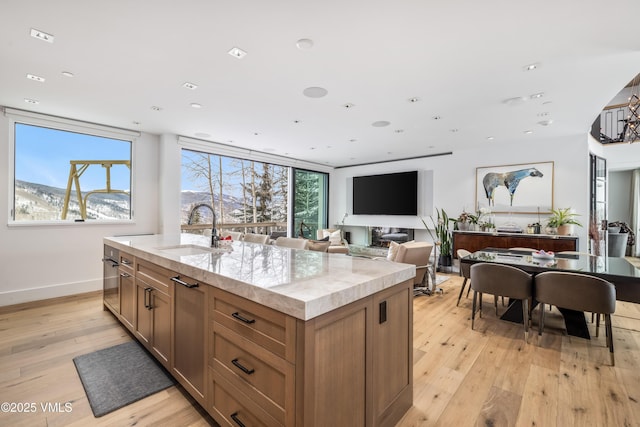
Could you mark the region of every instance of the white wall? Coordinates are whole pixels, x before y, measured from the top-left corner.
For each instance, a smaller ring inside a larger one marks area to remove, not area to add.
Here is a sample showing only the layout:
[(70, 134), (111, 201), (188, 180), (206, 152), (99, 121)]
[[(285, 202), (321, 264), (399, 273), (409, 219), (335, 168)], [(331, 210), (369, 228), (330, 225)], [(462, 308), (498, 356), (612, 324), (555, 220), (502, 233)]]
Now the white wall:
[(607, 218), (609, 222), (621, 221), (631, 225), (631, 182), (633, 173), (630, 169), (629, 171), (613, 171), (609, 173), (608, 180), (609, 201)]
[[(532, 140), (530, 148), (525, 150), (512, 147), (508, 145), (491, 145), (487, 148), (474, 150), (461, 150), (450, 155), (338, 169), (331, 173), (330, 216), (330, 224), (336, 224), (340, 222), (345, 212), (351, 212), (348, 203), (348, 181), (350, 177), (374, 173), (398, 172), (404, 170), (412, 170), (433, 171), (432, 189), (435, 208), (442, 208), (451, 216), (456, 217), (465, 209), (473, 211), (475, 203), (475, 186), (476, 168), (481, 167), (554, 161), (554, 207), (573, 208), (579, 215), (584, 227), (576, 227), (576, 233), (580, 239), (579, 248), (586, 251), (589, 211), (589, 145), (586, 135), (559, 139)], [(417, 229), (415, 238), (421, 240), (430, 240), (420, 219), (415, 217), (371, 216), (350, 216), (345, 219), (345, 230), (352, 232), (352, 242), (363, 243), (364, 231), (363, 225), (412, 227)], [(495, 214), (497, 226), (511, 220), (524, 228), (529, 223), (536, 222), (538, 217), (524, 214)], [(428, 225), (430, 221), (427, 216), (436, 212), (423, 212)], [(544, 225), (546, 216), (541, 214), (541, 221)], [(432, 188), (422, 188), (427, 194)]]
[(102, 289), (102, 237), (111, 235), (156, 233), (158, 229), (158, 137), (145, 133), (133, 143), (133, 178), (132, 187), (135, 224), (111, 224), (73, 223), (61, 225), (20, 226), (8, 226), (10, 210), (9, 190), (13, 177), (9, 175), (9, 152), (10, 120), (0, 115), (0, 171), (6, 171), (0, 175), (0, 269), (2, 276), (0, 283), (0, 305), (7, 305)]

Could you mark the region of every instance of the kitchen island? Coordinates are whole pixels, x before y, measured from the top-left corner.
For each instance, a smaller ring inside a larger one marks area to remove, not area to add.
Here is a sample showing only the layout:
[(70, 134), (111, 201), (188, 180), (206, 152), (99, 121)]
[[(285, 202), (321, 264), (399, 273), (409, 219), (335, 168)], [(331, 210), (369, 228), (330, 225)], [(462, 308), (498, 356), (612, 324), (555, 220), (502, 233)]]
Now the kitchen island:
[[(242, 242), (225, 243), (221, 248), (208, 248), (209, 239), (189, 234), (108, 237), (104, 239), (105, 248), (119, 249), (120, 303), (118, 309), (105, 301), (105, 305), (221, 425), (266, 425), (305, 426), (338, 425), (363, 426), (394, 425), (412, 404), (412, 282), (416, 266), (390, 262)], [(125, 306), (134, 308), (123, 313)]]

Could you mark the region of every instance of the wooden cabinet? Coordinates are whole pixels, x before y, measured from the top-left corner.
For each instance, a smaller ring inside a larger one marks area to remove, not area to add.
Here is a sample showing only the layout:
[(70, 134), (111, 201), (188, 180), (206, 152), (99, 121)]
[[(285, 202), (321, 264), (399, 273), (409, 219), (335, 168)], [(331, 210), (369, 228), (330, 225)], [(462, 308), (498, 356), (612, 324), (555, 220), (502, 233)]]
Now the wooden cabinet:
[(137, 257), (123, 253), (119, 259), (120, 312), (117, 317), (176, 379), (192, 397), (206, 409), (221, 426), (295, 426), (299, 427), (340, 426), (394, 426), (412, 404), (412, 288), (412, 279), (306, 321), (251, 301)]
[(136, 263), (136, 279), (137, 299), (136, 322), (135, 334), (144, 345), (153, 353), (166, 369), (170, 370), (172, 312), (173, 284), (171, 280), (172, 272), (164, 268), (139, 259)]
[(489, 247), (498, 248), (507, 248), (522, 247), (556, 252), (565, 251), (578, 251), (578, 237), (574, 236), (541, 235), (537, 234), (492, 233), (488, 232), (475, 232), (453, 231), (453, 254), (455, 255), (458, 249), (464, 249), (473, 252)]
[(209, 397), (207, 409), (220, 425), (265, 425), (313, 427), (330, 425), (369, 426), (394, 426), (412, 404), (413, 391), (412, 372), (412, 281), (410, 280), (308, 321), (302, 321), (218, 289), (213, 289), (210, 296), (209, 329), (211, 336), (209, 355)]
[(210, 392), (208, 410), (222, 425), (239, 425), (238, 421), (247, 425), (278, 425), (295, 426), (295, 344), (296, 320), (292, 317), (218, 289), (211, 290), (209, 314), (209, 329), (211, 337), (209, 356), (210, 376)]
[(412, 287), (400, 286), (379, 292), (373, 296), (374, 315), (373, 328), (373, 364), (374, 400), (375, 416), (379, 422), (378, 425), (394, 425), (412, 405), (413, 373), (413, 320), (412, 316), (413, 292)]
[(174, 295), (173, 340), (172, 374), (203, 407), (207, 405), (205, 399), (207, 382), (206, 353), (208, 349), (206, 343), (208, 293), (210, 285), (199, 283), (195, 279), (182, 275), (175, 275), (172, 280), (174, 281)]
[(119, 256), (119, 276), (120, 298), (120, 320), (132, 333), (135, 329), (136, 293), (136, 289), (134, 273), (134, 260), (133, 256), (121, 252)]

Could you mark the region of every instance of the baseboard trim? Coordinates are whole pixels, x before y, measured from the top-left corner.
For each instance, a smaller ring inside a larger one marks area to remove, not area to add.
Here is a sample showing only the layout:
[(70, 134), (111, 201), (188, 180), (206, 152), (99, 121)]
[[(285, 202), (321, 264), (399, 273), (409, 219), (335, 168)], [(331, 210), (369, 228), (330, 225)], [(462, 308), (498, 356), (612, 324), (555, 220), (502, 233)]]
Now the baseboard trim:
[(70, 296), (80, 294), (97, 291), (101, 291), (103, 286), (103, 280), (100, 278), (87, 281), (61, 284), (26, 289), (22, 289), (0, 292), (0, 307), (11, 306), (19, 304)]

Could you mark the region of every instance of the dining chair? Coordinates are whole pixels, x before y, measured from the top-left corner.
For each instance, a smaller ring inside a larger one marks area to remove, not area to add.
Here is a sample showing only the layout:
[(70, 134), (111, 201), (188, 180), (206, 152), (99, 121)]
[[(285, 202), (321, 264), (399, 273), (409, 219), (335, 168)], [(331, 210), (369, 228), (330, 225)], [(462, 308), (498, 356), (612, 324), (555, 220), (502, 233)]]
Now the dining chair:
[[(470, 278), (470, 266), (472, 265), (460, 262), (460, 275), (464, 277), (461, 289), (457, 301), (456, 306), (458, 306), (462, 295), (466, 286), (467, 282)], [(456, 253), (459, 260), (471, 254), (468, 250), (462, 249), (458, 249)], [(470, 285), (467, 291), (467, 298), (471, 288)]]
[[(587, 256), (590, 258), (597, 257), (597, 255), (594, 255), (587, 252), (575, 251), (563, 251), (556, 253), (559, 255), (580, 255)], [(593, 313), (592, 311), (591, 316), (591, 323), (595, 322), (594, 321), (594, 317), (595, 317), (597, 322), (596, 327), (596, 337), (600, 336), (599, 335), (600, 318), (600, 314), (598, 313)]]
[(296, 249), (307, 249), (308, 245), (308, 239), (299, 238), (279, 237), (275, 241), (275, 245), (280, 247), (284, 247)]
[(472, 307), (472, 320), (471, 327), (474, 328), (475, 315), (477, 306), (479, 300), (479, 306), (480, 316), (482, 316), (482, 299), (483, 293), (494, 294), (494, 303), (497, 316), (497, 296), (502, 296), (522, 300), (523, 320), (525, 335), (525, 343), (528, 339), (528, 334), (530, 319), (530, 308), (529, 300), (532, 299), (532, 290), (533, 280), (531, 275), (515, 267), (504, 265), (489, 263), (479, 263), (471, 265), (470, 274), (470, 287), (474, 291)]
[(538, 335), (542, 335), (545, 313), (544, 304), (552, 304), (564, 308), (580, 311), (588, 311), (604, 315), (605, 320), (606, 342), (609, 349), (612, 367), (615, 365), (611, 320), (611, 314), (615, 313), (616, 299), (616, 292), (615, 287), (612, 283), (600, 278), (577, 273), (563, 272), (543, 272), (535, 276), (535, 288), (536, 300), (541, 304)]
[(243, 241), (247, 242), (264, 244), (268, 244), (269, 240), (269, 235), (258, 234), (250, 233), (245, 233), (243, 237)]

